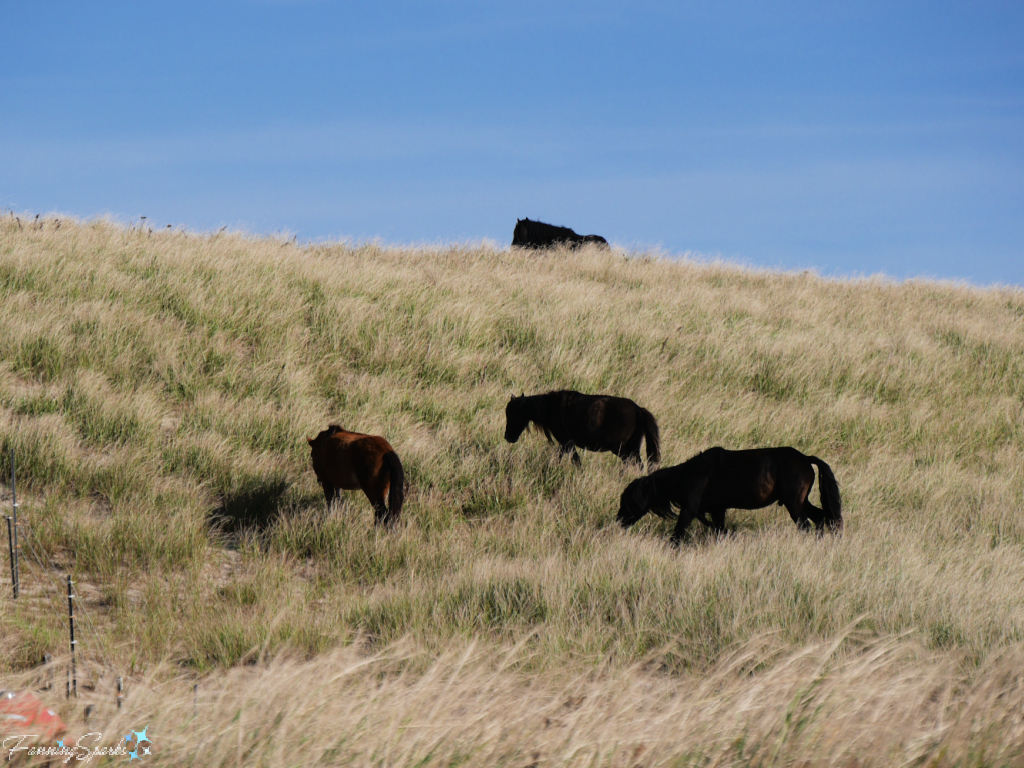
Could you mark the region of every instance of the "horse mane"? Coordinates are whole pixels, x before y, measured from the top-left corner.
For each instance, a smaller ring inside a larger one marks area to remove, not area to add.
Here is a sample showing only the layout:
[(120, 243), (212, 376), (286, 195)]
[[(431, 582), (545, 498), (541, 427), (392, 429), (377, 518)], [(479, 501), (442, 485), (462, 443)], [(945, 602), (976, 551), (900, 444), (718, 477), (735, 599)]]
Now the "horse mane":
[(528, 429), (539, 432), (544, 435), (548, 443), (554, 443), (555, 441), (550, 429), (542, 423), (531, 420), (528, 423)]
[(344, 428), (337, 424), (330, 424), (326, 430), (321, 431), (313, 441), (315, 442), (332, 437), (339, 432), (345, 431)]
[(659, 517), (666, 520), (675, 520), (678, 516), (672, 504), (671, 497), (667, 494), (663, 495), (659, 493), (659, 488), (664, 489), (671, 486), (665, 482), (658, 482), (664, 478), (656, 478), (657, 472), (651, 474), (646, 478), (641, 478), (645, 483), (649, 491), (649, 497), (650, 511)]
[(678, 506), (672, 497), (679, 486), (681, 479), (711, 474), (724, 454), (724, 448), (714, 446), (699, 453), (677, 466), (660, 469), (647, 476), (651, 502), (651, 511), (663, 519), (672, 520), (678, 516), (672, 506)]
[(537, 404), (535, 415), (544, 420), (530, 419), (536, 428), (544, 434), (549, 443), (556, 442), (551, 430), (564, 426), (564, 410), (574, 398), (581, 394), (572, 390), (552, 390), (547, 393), (535, 396)]
[(700, 473), (713, 471), (714, 465), (721, 459), (724, 449), (720, 447), (712, 447), (701, 452), (692, 457), (677, 468), (680, 469), (686, 468), (692, 472), (700, 472)]
[(691, 477), (701, 477), (711, 475), (722, 460), (726, 453), (725, 449), (719, 446), (706, 449), (692, 457), (676, 468), (680, 473), (684, 472)]

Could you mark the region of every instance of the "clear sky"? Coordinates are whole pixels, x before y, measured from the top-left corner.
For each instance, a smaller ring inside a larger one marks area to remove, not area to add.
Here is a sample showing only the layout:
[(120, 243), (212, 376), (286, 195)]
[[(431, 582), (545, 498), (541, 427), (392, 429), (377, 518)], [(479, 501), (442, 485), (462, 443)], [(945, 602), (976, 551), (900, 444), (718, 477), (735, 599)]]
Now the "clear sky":
[(227, 225), (257, 232), (290, 232), (305, 240), (340, 238), (426, 243), (488, 239), (508, 244), (517, 218), (526, 216), (603, 235), (614, 243), (841, 275), (927, 276), (1024, 285), (1024, 3), (787, 2), (644, 3), (562, 2), (181, 2), (4, 3), (0, 9), (0, 204), (21, 211), (138, 217), (203, 230)]

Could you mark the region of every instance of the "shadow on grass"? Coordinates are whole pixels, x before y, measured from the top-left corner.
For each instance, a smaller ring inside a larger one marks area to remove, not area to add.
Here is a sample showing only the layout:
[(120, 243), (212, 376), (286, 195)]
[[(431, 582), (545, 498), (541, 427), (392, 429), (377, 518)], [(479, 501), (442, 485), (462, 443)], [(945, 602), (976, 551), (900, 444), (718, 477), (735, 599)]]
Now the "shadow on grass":
[(264, 482), (255, 481), (223, 497), (221, 504), (212, 510), (208, 521), (213, 529), (226, 533), (234, 533), (246, 529), (254, 529), (262, 533), (275, 521), (282, 506), (289, 484), (284, 480), (277, 479)]

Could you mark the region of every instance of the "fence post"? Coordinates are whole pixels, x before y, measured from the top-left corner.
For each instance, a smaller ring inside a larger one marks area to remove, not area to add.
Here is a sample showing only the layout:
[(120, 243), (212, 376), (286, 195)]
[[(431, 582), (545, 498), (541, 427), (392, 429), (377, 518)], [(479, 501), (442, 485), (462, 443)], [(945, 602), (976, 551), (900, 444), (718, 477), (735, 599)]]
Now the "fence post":
[(122, 677), (119, 676), (117, 679), (117, 698), (116, 696), (117, 709), (120, 710), (122, 706), (123, 696), (123, 684)]
[(20, 549), (18, 541), (18, 523), (17, 516), (18, 504), (16, 498), (15, 454), (12, 448), (10, 452), (11, 463), (12, 516), (8, 520), (9, 542), (12, 578), (13, 599), (17, 599), (20, 592), (20, 574), (19, 561)]
[(18, 595), (18, 588), (13, 544), (12, 521), (12, 516), (6, 516), (7, 527), (9, 546), (9, 553), (11, 573), (11, 578), (13, 594), (13, 599), (17, 599)]
[(70, 678), (67, 684), (66, 695), (69, 699), (73, 692), (77, 699), (77, 687), (76, 658), (75, 654), (76, 648), (76, 641), (74, 633), (74, 614), (73, 603), (72, 580), (70, 573), (67, 577), (70, 642), (71, 657)]

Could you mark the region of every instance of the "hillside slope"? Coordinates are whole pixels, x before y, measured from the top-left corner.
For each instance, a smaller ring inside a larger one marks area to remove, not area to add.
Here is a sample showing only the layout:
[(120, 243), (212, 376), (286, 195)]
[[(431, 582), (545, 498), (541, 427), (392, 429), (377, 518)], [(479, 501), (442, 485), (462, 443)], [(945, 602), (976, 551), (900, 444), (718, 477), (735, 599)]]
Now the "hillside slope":
[[(0, 218), (0, 475), (9, 476), (9, 451), (16, 455), (22, 514), (37, 552), (26, 551), (23, 600), (0, 599), (1, 671), (15, 676), (66, 645), (57, 580), (70, 571), (96, 626), (80, 645), (96, 700), (110, 702), (114, 675), (131, 678), (135, 708), (177, 739), (163, 757), (175, 764), (198, 737), (166, 713), (193, 705), (189, 690), (152, 700), (151, 686), (185, 672), (258, 718), (243, 731), (253, 751), (239, 758), (229, 718), (206, 733), (211, 764), (242, 765), (307, 748), (327, 762), (523, 764), (598, 760), (617, 766), (687, 754), (729, 764), (769, 764), (784, 757), (883, 765), (921, 755), (964, 761), (982, 745), (993, 765), (1022, 750), (1022, 726), (1003, 717), (1022, 699), (1016, 661), (1024, 661), (1024, 292), (915, 281), (833, 280), (597, 250), (536, 254), (463, 246), (411, 249), (323, 244), (300, 246), (272, 238), (168, 232), (50, 218), (35, 224)], [(585, 453), (578, 472), (535, 432), (509, 446), (502, 439), (507, 398), (559, 387), (636, 399), (659, 419), (665, 466), (705, 448), (791, 445), (830, 462), (844, 494), (843, 537), (801, 535), (781, 508), (729, 513), (725, 539), (695, 533), (678, 551), (667, 545), (668, 524), (650, 520), (625, 533), (613, 522), (620, 491), (638, 473), (607, 454)], [(375, 530), (366, 497), (352, 492), (329, 514), (311, 471), (306, 440), (330, 423), (386, 436), (401, 457), (410, 486), (402, 524), (392, 533)], [(298, 683), (332, 676), (351, 681), (350, 708), (331, 717), (353, 739), (332, 752), (336, 732), (306, 744), (294, 697), (317, 699)], [(450, 725), (429, 738), (399, 729), (425, 700), (435, 700)], [(756, 689), (759, 701), (748, 717), (722, 715), (719, 728), (695, 714), (743, 706)], [(632, 704), (662, 713), (642, 727), (619, 711)], [(382, 737), (359, 718), (377, 706), (391, 729)], [(253, 676), (289, 704), (267, 710)], [(546, 705), (578, 696), (589, 702), (534, 718)], [(806, 724), (791, 727), (792, 707), (807, 707)], [(473, 690), (479, 701), (471, 713), (457, 703)], [(845, 737), (825, 726), (842, 716)]]

